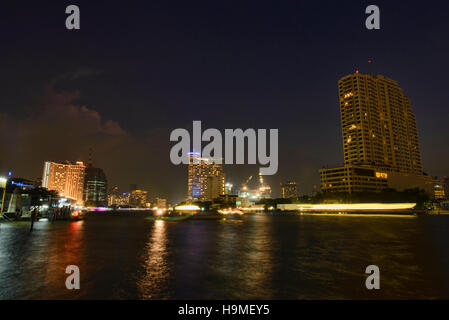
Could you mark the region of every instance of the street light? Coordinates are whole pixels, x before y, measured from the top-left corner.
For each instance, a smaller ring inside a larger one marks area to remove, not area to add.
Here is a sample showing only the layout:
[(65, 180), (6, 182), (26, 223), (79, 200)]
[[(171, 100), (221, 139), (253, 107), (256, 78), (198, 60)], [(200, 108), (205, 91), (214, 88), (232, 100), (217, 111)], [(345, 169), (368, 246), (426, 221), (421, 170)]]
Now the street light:
[(6, 192), (6, 188), (7, 180), (6, 178), (0, 177), (0, 185), (3, 189), (2, 202), (1, 201), (0, 217), (2, 216), (4, 203), (5, 196)]

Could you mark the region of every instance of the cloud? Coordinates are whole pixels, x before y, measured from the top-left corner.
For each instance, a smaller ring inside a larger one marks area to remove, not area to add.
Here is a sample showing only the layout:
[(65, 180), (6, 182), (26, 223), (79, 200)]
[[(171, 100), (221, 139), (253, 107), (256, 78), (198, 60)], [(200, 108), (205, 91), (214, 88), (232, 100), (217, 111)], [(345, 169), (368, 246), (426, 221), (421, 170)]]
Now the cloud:
[(93, 160), (95, 165), (103, 169), (108, 179), (109, 186), (117, 185), (124, 191), (128, 191), (129, 184), (134, 183), (148, 190), (152, 196), (162, 196), (171, 199), (181, 200), (186, 194), (186, 166), (173, 166), (169, 159), (169, 135), (171, 129), (150, 127), (136, 135), (122, 128), (119, 122), (107, 118), (91, 107), (79, 104), (81, 93), (77, 90), (57, 90), (61, 81), (91, 74), (85, 71), (75, 74), (67, 74), (54, 79), (44, 86), (41, 94), (27, 110), (19, 115), (15, 112), (0, 113), (0, 176), (11, 170), (14, 176), (35, 180), (41, 177), (44, 161), (72, 161), (87, 161), (90, 147), (94, 150)]
[(100, 72), (102, 71), (89, 68), (83, 68), (70, 72), (65, 73), (54, 78), (50, 81), (49, 86), (49, 87), (53, 87), (54, 85), (59, 83), (65, 80), (75, 80), (83, 77), (87, 77), (99, 74), (102, 73)]
[(42, 165), (45, 160), (86, 160), (89, 147), (100, 150), (107, 156), (113, 155), (118, 159), (117, 150), (126, 150), (135, 145), (134, 138), (121, 127), (119, 123), (110, 119), (105, 119), (94, 109), (76, 103), (80, 96), (79, 91), (63, 91), (59, 92), (54, 89), (55, 81), (44, 87), (42, 96), (23, 114), (19, 116), (14, 116), (7, 113), (0, 113), (0, 146), (1, 154), (0, 171), (14, 170), (16, 174), (28, 178), (35, 179), (41, 175)]

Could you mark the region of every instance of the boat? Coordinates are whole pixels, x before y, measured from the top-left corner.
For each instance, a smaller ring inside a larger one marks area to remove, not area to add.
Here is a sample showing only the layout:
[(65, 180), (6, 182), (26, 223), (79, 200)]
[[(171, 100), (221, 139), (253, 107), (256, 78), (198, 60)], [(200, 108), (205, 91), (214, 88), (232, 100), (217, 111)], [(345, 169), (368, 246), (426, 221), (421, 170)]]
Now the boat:
[(281, 211), (289, 211), (293, 210), (300, 213), (321, 214), (404, 214), (406, 215), (415, 214), (414, 209), (416, 207), (416, 203), (354, 203), (346, 204), (335, 203), (331, 204), (278, 204), (277, 208)]
[(241, 220), (244, 214), (244, 212), (238, 209), (234, 209), (230, 208), (228, 209), (224, 209), (218, 210), (218, 213), (222, 215), (226, 220)]
[(84, 210), (75, 209), (70, 212), (70, 216), (69, 219), (73, 221), (75, 221), (84, 220), (86, 217), (86, 211)]
[(192, 217), (193, 220), (219, 220), (223, 218), (224, 217), (220, 214), (216, 212), (212, 211), (201, 211), (194, 213)]
[(167, 210), (163, 209), (156, 209), (153, 213), (153, 215), (147, 217), (147, 219), (152, 220), (174, 221), (183, 221), (188, 219), (192, 217), (193, 213), (177, 213), (167, 212)]
[(169, 216), (171, 215), (165, 216), (150, 216), (146, 217), (146, 219), (153, 220), (173, 221), (183, 221), (193, 217), (190, 214), (188, 215), (177, 215)]

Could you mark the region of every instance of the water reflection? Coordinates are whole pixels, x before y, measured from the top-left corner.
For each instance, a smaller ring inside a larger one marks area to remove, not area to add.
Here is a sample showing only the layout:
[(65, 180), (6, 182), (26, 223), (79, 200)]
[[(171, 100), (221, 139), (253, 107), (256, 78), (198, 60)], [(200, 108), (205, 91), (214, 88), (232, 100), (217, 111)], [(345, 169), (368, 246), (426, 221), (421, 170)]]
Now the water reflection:
[[(27, 222), (1, 223), (0, 231), (0, 299), (134, 299), (138, 298), (153, 299), (299, 299), (334, 299), (449, 298), (449, 254), (448, 247), (449, 217), (421, 217), (410, 219), (382, 217), (306, 216), (247, 216), (241, 221), (187, 221), (183, 222), (149, 221), (138, 215), (133, 216), (115, 213), (109, 216), (91, 217), (85, 221), (73, 222), (37, 222), (32, 233)], [(381, 290), (367, 292), (364, 286), (366, 265), (377, 264), (381, 271)], [(65, 268), (70, 264), (79, 265), (81, 273), (81, 290), (67, 290), (65, 286)]]
[[(272, 294), (271, 287), (271, 275), (274, 263), (272, 254), (276, 247), (276, 240), (272, 239), (271, 228), (267, 221), (267, 216), (248, 216), (242, 221), (225, 221), (222, 225), (219, 235), (217, 258), (218, 263), (217, 268), (225, 279), (226, 293), (229, 297), (251, 299), (270, 299)], [(237, 254), (240, 259), (234, 259)]]
[[(81, 278), (86, 270), (85, 266), (84, 251), (86, 248), (83, 238), (83, 229), (84, 221), (74, 221), (72, 222), (66, 222), (50, 224), (49, 226), (56, 229), (55, 231), (65, 231), (61, 234), (58, 232), (50, 232), (43, 246), (44, 250), (43, 264), (40, 271), (44, 276), (42, 283), (52, 283), (57, 284), (56, 290), (52, 290), (49, 292), (53, 298), (77, 298), (83, 293), (77, 290), (73, 290), (70, 295), (65, 287), (65, 280), (68, 275), (65, 272), (67, 265), (77, 265), (81, 271)], [(83, 291), (87, 290), (86, 289), (83, 282)]]
[[(0, 282), (2, 286), (0, 297), (5, 298), (18, 298), (29, 295), (39, 299), (41, 293), (43, 298), (64, 298), (67, 291), (65, 287), (65, 270), (68, 265), (78, 265), (82, 270), (85, 260), (83, 256), (84, 247), (82, 236), (82, 229), (83, 221), (69, 223), (65, 222), (53, 224), (47, 221), (39, 221), (34, 224), (33, 232), (29, 232), (29, 222), (15, 222), (2, 225), (0, 235), (1, 242), (0, 251)], [(75, 298), (82, 292), (74, 292), (71, 297)]]
[(168, 254), (167, 245), (167, 222), (161, 220), (153, 221), (153, 227), (149, 235), (148, 241), (145, 247), (145, 251), (142, 257), (144, 271), (143, 276), (138, 282), (137, 284), (143, 299), (166, 298), (169, 296), (167, 286), (171, 271), (170, 265), (167, 259)]

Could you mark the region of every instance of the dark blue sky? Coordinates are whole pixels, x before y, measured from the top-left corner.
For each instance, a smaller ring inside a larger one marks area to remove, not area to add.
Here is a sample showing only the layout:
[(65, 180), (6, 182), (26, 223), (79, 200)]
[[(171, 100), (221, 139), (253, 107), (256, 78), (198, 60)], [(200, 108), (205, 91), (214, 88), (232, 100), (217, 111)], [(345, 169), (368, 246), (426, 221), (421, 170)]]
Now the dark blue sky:
[[(0, 15), (0, 31), (2, 42), (0, 54), (0, 122), (2, 126), (0, 174), (12, 169), (19, 176), (35, 179), (41, 175), (43, 160), (86, 159), (89, 146), (95, 147), (95, 164), (105, 169), (110, 182), (126, 189), (131, 182), (149, 188), (152, 194), (166, 196), (173, 200), (180, 200), (186, 191), (187, 168), (173, 166), (169, 160), (169, 134), (174, 128), (183, 127), (191, 130), (192, 120), (201, 120), (204, 126), (218, 128), (278, 128), (280, 137), (279, 170), (276, 176), (266, 177), (278, 195), (279, 182), (286, 179), (299, 181), (301, 193), (310, 193), (313, 185), (319, 185), (318, 169), (325, 165), (337, 165), (343, 162), (337, 90), (338, 78), (357, 70), (368, 73), (366, 60), (374, 58), (373, 71), (397, 80), (411, 100), (417, 119), (425, 172), (440, 176), (449, 175), (448, 124), (449, 118), (449, 58), (449, 3), (445, 1), (129, 1), (91, 1), (27, 1), (4, 3)], [(65, 6), (75, 4), (81, 8), (81, 31), (65, 30)], [(229, 180), (237, 185), (258, 172), (255, 166), (233, 166), (226, 169)], [(379, 5), (381, 13), (381, 30), (371, 31), (365, 28), (365, 7), (370, 4)]]

